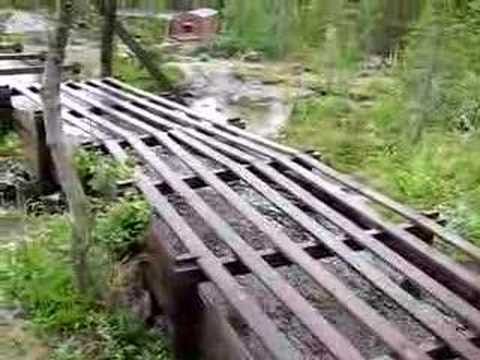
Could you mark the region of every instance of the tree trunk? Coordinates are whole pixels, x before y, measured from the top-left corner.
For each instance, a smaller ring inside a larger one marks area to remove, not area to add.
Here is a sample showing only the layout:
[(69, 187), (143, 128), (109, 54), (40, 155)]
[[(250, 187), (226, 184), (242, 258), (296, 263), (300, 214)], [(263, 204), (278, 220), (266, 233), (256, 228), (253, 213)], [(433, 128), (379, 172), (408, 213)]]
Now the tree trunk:
[(101, 73), (103, 77), (108, 77), (112, 76), (112, 71), (114, 44), (114, 37), (116, 18), (117, 0), (103, 0), (104, 4), (103, 5), (104, 20), (102, 32), (102, 41), (101, 64)]
[(126, 29), (121, 22), (117, 21), (115, 27), (116, 34), (117, 34), (125, 45), (133, 52), (140, 62), (150, 74), (163, 88), (168, 89), (174, 89), (170, 81), (166, 75), (161, 71), (157, 65), (152, 59), (151, 55), (145, 50), (143, 48), (140, 44)]
[(67, 198), (72, 224), (71, 254), (73, 262), (76, 284), (78, 290), (85, 293), (89, 290), (90, 282), (90, 277), (87, 259), (88, 248), (91, 234), (90, 230), (89, 205), (88, 201), (74, 167), (62, 128), (60, 94), (60, 86), (62, 78), (62, 66), (65, 56), (65, 49), (68, 41), (73, 19), (73, 0), (60, 0), (58, 20), (55, 31), (49, 33), (49, 47), (45, 67), (42, 93), (44, 117), (46, 123), (47, 143), (49, 147), (54, 161), (58, 179)]
[[(141, 44), (130, 34), (121, 21), (115, 18), (114, 30), (121, 40), (130, 50), (137, 57), (139, 61), (157, 83), (162, 87), (169, 90), (173, 90), (173, 86), (171, 82), (168, 78), (160, 69), (152, 58), (151, 54), (143, 48)], [(112, 0), (97, 0), (95, 3), (101, 15), (106, 18), (108, 9), (107, 8), (108, 4), (106, 4)]]

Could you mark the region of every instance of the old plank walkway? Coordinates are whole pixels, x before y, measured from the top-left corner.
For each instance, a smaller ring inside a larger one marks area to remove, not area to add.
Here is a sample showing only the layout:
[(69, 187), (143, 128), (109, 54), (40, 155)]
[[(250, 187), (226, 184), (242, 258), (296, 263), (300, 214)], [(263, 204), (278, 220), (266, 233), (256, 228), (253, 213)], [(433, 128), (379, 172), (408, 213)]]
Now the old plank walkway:
[[(463, 253), (473, 261), (480, 261), (480, 250), (435, 221), (368, 188), (339, 173), (310, 156), (195, 112), (179, 104), (108, 78), (81, 82), (69, 82), (62, 85), (63, 118), (67, 126), (87, 135), (118, 161), (135, 160), (137, 164), (135, 178), (122, 186), (135, 185), (151, 204), (155, 214), (147, 245), (152, 258), (146, 267), (147, 281), (158, 304), (166, 311), (172, 323), (177, 357), (186, 358), (197, 352), (210, 359), (272, 358), (276, 359), (333, 358), (347, 360), (373, 358), (383, 355), (401, 359), (480, 359), (480, 279), (445, 253), (445, 248)], [(31, 110), (40, 106), (40, 85), (16, 86), (16, 100)], [(324, 306), (335, 303), (338, 316), (326, 313)], [(333, 266), (335, 262), (343, 264), (349, 275)], [(289, 270), (303, 274), (293, 282)], [(395, 216), (379, 215), (378, 207)], [(366, 338), (379, 346), (365, 346)], [(355, 335), (349, 328), (357, 329), (361, 335)], [(402, 320), (393, 313), (402, 313)]]

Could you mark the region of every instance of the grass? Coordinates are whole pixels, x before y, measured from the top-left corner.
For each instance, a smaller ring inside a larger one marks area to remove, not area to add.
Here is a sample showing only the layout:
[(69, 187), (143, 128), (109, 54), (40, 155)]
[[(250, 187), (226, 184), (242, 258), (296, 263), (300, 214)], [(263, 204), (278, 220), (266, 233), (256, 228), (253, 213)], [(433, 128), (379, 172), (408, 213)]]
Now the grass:
[(122, 164), (96, 150), (91, 150), (81, 149), (76, 152), (74, 160), (79, 176), (89, 195), (103, 197), (107, 199), (113, 199), (116, 195), (118, 191), (118, 181), (127, 180), (133, 176), (133, 164), (128, 161)]
[[(153, 78), (145, 68), (135, 59), (128, 56), (121, 56), (117, 54), (114, 60), (114, 73), (115, 77), (131, 85), (150, 92), (161, 92), (169, 88), (167, 84), (161, 84)], [(185, 75), (179, 67), (173, 63), (166, 63), (160, 66), (160, 71), (166, 76), (170, 83), (176, 86), (182, 83), (185, 79)], [(160, 57), (154, 53), (152, 53), (152, 57), (157, 59), (157, 64), (162, 64)]]
[(353, 173), (378, 189), (403, 202), (424, 210), (439, 209), (450, 218), (450, 225), (475, 243), (480, 245), (480, 160), (477, 155), (480, 148), (480, 137), (479, 130), (459, 131), (444, 118), (433, 118), (428, 122), (420, 141), (414, 142), (410, 138), (408, 122), (412, 115), (407, 96), (398, 77), (394, 76), (386, 82), (383, 74), (378, 78), (384, 80), (372, 82), (368, 86), (369, 102), (354, 100), (347, 94), (328, 95), (323, 97), (299, 100), (296, 105), (291, 119), (284, 130), (284, 137), (290, 145), (307, 149), (313, 148), (320, 151), (328, 163), (344, 172)]
[[(4, 294), (7, 301), (21, 303), (32, 328), (50, 349), (48, 358), (52, 360), (80, 360), (95, 359), (104, 360), (117, 359), (121, 360), (140, 359), (171, 359), (168, 342), (158, 334), (147, 328), (120, 306), (107, 306), (108, 302), (89, 298), (77, 293), (73, 285), (73, 276), (69, 256), (70, 225), (67, 215), (50, 215), (30, 219), (26, 238), (16, 240), (18, 244), (1, 250), (0, 257), (0, 277)], [(124, 253), (128, 247), (131, 252), (133, 242), (138, 242), (148, 223), (149, 211), (144, 201), (136, 196), (131, 195), (109, 206), (102, 213), (98, 214), (95, 229), (95, 240), (90, 257), (92, 261), (96, 281), (102, 285), (113, 283), (119, 274), (115, 274), (117, 256), (120, 248)]]

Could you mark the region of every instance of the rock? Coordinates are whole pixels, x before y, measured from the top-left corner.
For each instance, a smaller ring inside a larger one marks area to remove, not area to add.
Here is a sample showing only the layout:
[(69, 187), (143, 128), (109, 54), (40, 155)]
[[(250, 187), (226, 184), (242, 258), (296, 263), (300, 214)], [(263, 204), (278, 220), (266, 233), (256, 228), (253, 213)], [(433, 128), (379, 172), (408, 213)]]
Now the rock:
[(382, 68), (384, 66), (385, 62), (384, 58), (380, 56), (371, 56), (366, 62), (364, 65), (364, 69), (369, 70), (378, 70)]
[(262, 61), (263, 60), (263, 56), (260, 52), (254, 51), (250, 51), (243, 55), (241, 59), (242, 61), (249, 62), (257, 63)]
[(203, 53), (198, 57), (199, 61), (203, 62), (207, 62), (211, 61), (212, 58), (211, 57), (208, 53)]

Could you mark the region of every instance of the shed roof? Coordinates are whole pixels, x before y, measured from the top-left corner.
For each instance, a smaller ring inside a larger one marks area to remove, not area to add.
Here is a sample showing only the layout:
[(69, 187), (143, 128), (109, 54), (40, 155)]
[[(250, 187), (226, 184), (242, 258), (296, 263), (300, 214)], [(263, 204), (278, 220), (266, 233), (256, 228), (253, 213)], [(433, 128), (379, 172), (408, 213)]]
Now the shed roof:
[(200, 8), (187, 12), (190, 14), (204, 18), (214, 16), (218, 14), (218, 11), (214, 9), (208, 8)]

